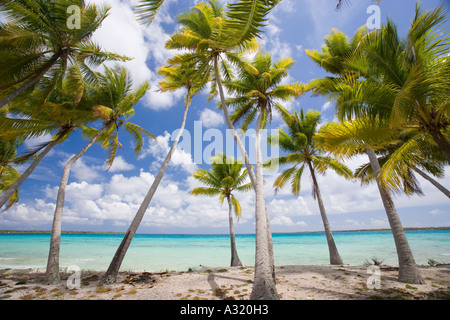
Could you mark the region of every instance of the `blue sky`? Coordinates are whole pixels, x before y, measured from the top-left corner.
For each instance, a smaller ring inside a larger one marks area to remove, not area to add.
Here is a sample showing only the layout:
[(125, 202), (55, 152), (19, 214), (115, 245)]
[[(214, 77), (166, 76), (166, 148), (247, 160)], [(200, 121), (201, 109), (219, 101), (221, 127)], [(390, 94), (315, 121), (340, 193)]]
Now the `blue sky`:
[[(108, 3), (112, 8), (110, 15), (93, 37), (104, 49), (131, 56), (135, 59), (126, 63), (136, 84), (148, 79), (152, 88), (136, 107), (136, 116), (131, 120), (144, 127), (158, 137), (158, 144), (147, 140), (143, 150), (137, 158), (133, 155), (131, 139), (124, 133), (120, 140), (124, 147), (118, 153), (115, 163), (108, 172), (104, 166), (106, 152), (98, 146), (91, 148), (72, 169), (66, 196), (62, 230), (99, 231), (126, 231), (161, 164), (171, 144), (171, 136), (181, 124), (184, 92), (158, 93), (158, 77), (155, 70), (175, 53), (164, 48), (165, 41), (176, 28), (176, 16), (198, 1), (190, 0), (167, 0), (153, 24), (148, 29), (135, 22), (132, 9), (137, 0), (90, 0), (96, 3)], [(196, 168), (209, 168), (203, 153), (209, 154), (217, 142), (212, 137), (220, 133), (225, 136), (226, 128), (221, 110), (216, 110), (214, 102), (207, 103), (205, 94), (198, 94), (194, 99), (187, 118), (186, 134), (172, 161), (139, 229), (140, 233), (228, 233), (227, 207), (220, 205), (218, 199), (190, 196), (189, 190), (200, 185), (190, 176)], [(260, 41), (260, 47), (272, 53), (274, 59), (289, 56), (297, 61), (287, 80), (305, 82), (326, 75), (304, 53), (304, 49), (319, 49), (325, 37), (334, 27), (350, 36), (371, 17), (366, 10), (373, 3), (369, 0), (355, 0), (338, 12), (334, 8), (335, 2), (330, 0), (283, 0), (271, 15), (268, 25)], [(87, 143), (78, 132), (62, 144), (54, 148), (20, 189), (20, 202), (9, 210), (0, 214), (0, 229), (39, 230), (50, 230), (61, 173), (66, 161)], [(346, 181), (330, 172), (318, 179), (332, 230), (389, 228), (376, 185), (362, 186), (357, 182)], [(309, 173), (305, 170), (300, 197), (295, 197), (286, 189), (274, 195), (272, 185), (277, 173), (267, 172), (265, 176), (265, 193), (273, 232), (323, 231), (317, 203), (311, 196), (311, 181)], [(396, 196), (394, 200), (404, 227), (450, 226), (449, 199), (427, 182), (419, 178), (425, 196)], [(415, 0), (383, 1), (379, 4), (383, 23), (388, 15), (397, 24), (401, 34), (405, 34), (415, 10)], [(334, 106), (323, 98), (306, 95), (285, 105), (290, 110), (321, 110), (323, 124), (334, 119)], [(254, 195), (250, 192), (236, 195), (243, 208), (243, 214), (235, 226), (236, 233), (254, 233)], [(346, 162), (353, 169), (368, 161), (366, 157), (361, 156)], [(279, 116), (275, 115), (267, 130), (274, 130), (282, 125)], [(443, 1), (425, 0), (421, 3), (424, 9), (435, 7)], [(47, 135), (25, 143), (28, 147), (49, 140)], [(448, 188), (450, 169), (446, 167), (446, 178), (439, 181)], [(241, 157), (235, 150), (234, 156)], [(188, 144), (188, 134), (192, 143)]]

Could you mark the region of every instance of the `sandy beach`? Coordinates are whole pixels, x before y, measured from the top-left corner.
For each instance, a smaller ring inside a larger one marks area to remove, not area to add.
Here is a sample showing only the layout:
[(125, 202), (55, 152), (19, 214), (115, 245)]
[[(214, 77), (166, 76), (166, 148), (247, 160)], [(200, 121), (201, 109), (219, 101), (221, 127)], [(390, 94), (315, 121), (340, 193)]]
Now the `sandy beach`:
[[(170, 271), (157, 273), (139, 272), (121, 272), (117, 282), (112, 285), (100, 285), (99, 280), (104, 272), (90, 271), (81, 271), (79, 284), (69, 281), (76, 288), (67, 288), (68, 278), (73, 279), (77, 276), (72, 273), (62, 273), (62, 284), (49, 286), (43, 283), (44, 275), (42, 271), (10, 269), (0, 270), (0, 299), (5, 300), (249, 300), (252, 288), (253, 268), (244, 266), (181, 272)], [(450, 299), (450, 265), (431, 266), (421, 266), (420, 271), (426, 283), (422, 285), (410, 285), (397, 282), (398, 268), (394, 266), (380, 266), (379, 273), (368, 270), (368, 266), (297, 266), (280, 266), (276, 268), (277, 288), (282, 300), (371, 300), (375, 299), (398, 300), (437, 300)]]

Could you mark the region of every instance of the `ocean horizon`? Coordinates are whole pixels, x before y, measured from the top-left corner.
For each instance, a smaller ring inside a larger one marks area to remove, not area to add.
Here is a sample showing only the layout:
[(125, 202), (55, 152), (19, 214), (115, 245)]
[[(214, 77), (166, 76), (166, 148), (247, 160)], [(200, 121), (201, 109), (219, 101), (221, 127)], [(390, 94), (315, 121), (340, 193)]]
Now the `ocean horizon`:
[[(231, 257), (229, 235), (225, 234), (136, 234), (122, 264), (122, 270), (157, 272), (166, 270), (185, 271), (229, 266)], [(66, 232), (61, 235), (60, 267), (64, 269), (75, 266), (83, 270), (106, 270), (124, 235), (123, 233)], [(384, 265), (399, 265), (391, 230), (356, 230), (352, 231), (334, 231), (334, 239), (345, 265), (360, 265), (370, 262), (372, 258), (382, 261)], [(0, 232), (0, 269), (14, 268), (19, 269), (29, 268), (42, 270), (46, 267), (51, 235), (47, 232), (5, 231)], [(324, 232), (302, 232), (300, 233), (273, 233), (274, 256), (276, 265), (329, 265), (329, 254)], [(417, 265), (427, 265), (430, 259), (440, 263), (450, 263), (450, 230), (446, 228), (425, 228), (405, 231)], [(237, 250), (243, 265), (254, 266), (255, 248), (255, 234), (237, 234), (236, 239)]]

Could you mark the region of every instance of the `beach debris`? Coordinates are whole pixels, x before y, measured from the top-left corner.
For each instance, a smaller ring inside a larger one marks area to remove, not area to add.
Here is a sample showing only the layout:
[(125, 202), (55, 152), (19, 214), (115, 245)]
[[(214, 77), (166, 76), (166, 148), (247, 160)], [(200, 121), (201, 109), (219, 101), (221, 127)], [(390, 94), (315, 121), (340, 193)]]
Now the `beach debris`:
[(139, 274), (135, 274), (133, 273), (127, 276), (122, 282), (122, 283), (129, 284), (133, 285), (137, 283), (144, 284), (155, 283), (156, 281), (157, 280), (153, 278), (151, 273), (147, 272), (143, 272)]

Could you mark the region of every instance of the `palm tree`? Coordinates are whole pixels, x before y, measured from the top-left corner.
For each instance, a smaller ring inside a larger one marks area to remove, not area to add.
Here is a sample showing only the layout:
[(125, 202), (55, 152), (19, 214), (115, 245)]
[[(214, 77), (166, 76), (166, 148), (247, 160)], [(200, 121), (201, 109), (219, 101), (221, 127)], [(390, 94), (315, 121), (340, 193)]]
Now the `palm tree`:
[[(390, 20), (380, 31), (375, 30), (361, 37), (352, 55), (345, 57), (344, 67), (339, 77), (329, 77), (312, 82), (312, 86), (316, 93), (329, 94), (337, 101), (338, 119), (343, 120), (352, 120), (366, 117), (382, 126), (386, 125), (393, 129), (414, 129), (420, 131), (425, 140), (427, 135), (431, 135), (449, 164), (450, 158), (447, 127), (449, 123), (448, 100), (449, 85), (448, 81), (449, 63), (447, 56), (449, 39), (447, 29), (441, 27), (445, 21), (445, 11), (442, 6), (430, 11), (422, 13), (418, 4), (406, 39), (400, 39), (395, 26)], [(380, 191), (394, 235), (401, 265), (405, 265), (399, 275), (399, 280), (405, 282), (419, 283), (423, 281), (419, 275), (394, 206), (389, 194), (379, 178), (380, 168), (374, 149), (367, 143), (366, 150), (370, 158)], [(406, 247), (405, 251), (397, 246)]]
[(234, 191), (246, 191), (252, 188), (251, 182), (244, 184), (248, 175), (246, 170), (242, 170), (243, 164), (232, 157), (228, 158), (223, 153), (217, 155), (211, 159), (211, 170), (199, 169), (192, 174), (194, 178), (207, 186), (192, 189), (191, 193), (195, 195), (201, 195), (214, 197), (219, 196), (221, 205), (226, 198), (229, 210), (229, 220), (231, 251), (231, 266), (243, 266), (240, 260), (237, 252), (233, 222), (233, 207), (236, 218), (241, 215), (241, 207), (238, 201), (233, 194)]
[[(257, 74), (257, 70), (242, 58), (242, 51), (257, 48), (255, 39), (259, 34), (266, 20), (266, 16), (278, 1), (267, 1), (243, 0), (228, 4), (226, 12), (218, 0), (212, 0), (207, 3), (202, 2), (193, 7), (190, 11), (179, 15), (178, 21), (183, 26), (179, 31), (171, 36), (166, 45), (170, 49), (182, 49), (188, 51), (184, 54), (179, 56), (179, 60), (190, 61), (196, 64), (199, 72), (210, 75), (213, 80), (211, 84), (211, 97), (219, 93), (226, 123), (243, 157), (251, 181), (258, 193), (258, 185), (262, 186), (262, 175), (256, 177), (251, 166), (245, 147), (236, 132), (230, 119), (223, 89), (221, 71), (226, 80), (231, 79), (231, 64)], [(256, 233), (258, 238), (257, 242), (258, 252), (256, 277), (261, 285), (254, 286), (255, 298), (268, 299), (277, 299), (278, 295), (275, 288), (273, 263), (271, 243), (271, 237), (264, 197), (260, 194), (256, 200), (256, 215), (258, 220)], [(260, 242), (262, 236), (266, 238)]]
[[(157, 13), (163, 4), (165, 0), (139, 0), (139, 3), (136, 7), (135, 11), (138, 16), (138, 19), (143, 23), (150, 25), (156, 16)], [(240, 1), (244, 9), (247, 13), (248, 17), (247, 23), (252, 23), (253, 15), (258, 13), (256, 12), (249, 14), (249, 8), (255, 8), (258, 2), (262, 3), (269, 6), (273, 7), (282, 0), (252, 0), (250, 1)], [(240, 20), (244, 21), (245, 17), (240, 16)], [(249, 28), (250, 24), (246, 27)]]
[(339, 123), (331, 123), (324, 127), (315, 137), (316, 143), (320, 145), (325, 150), (333, 152), (338, 155), (348, 157), (358, 153), (364, 152), (368, 155), (370, 163), (386, 213), (393, 234), (399, 262), (399, 272), (398, 281), (408, 283), (423, 284), (424, 282), (419, 272), (393, 201), (388, 190), (381, 181), (380, 176), (381, 168), (375, 150), (379, 147), (380, 141), (385, 141), (392, 137), (392, 132), (386, 127), (380, 129), (380, 125), (375, 123), (371, 120), (365, 119), (355, 119), (357, 120)]
[(450, 164), (450, 148), (448, 128), (450, 124), (450, 115), (448, 106), (449, 100), (450, 85), (448, 79), (450, 75), (449, 45), (450, 39), (448, 28), (442, 27), (446, 20), (445, 10), (443, 6), (422, 13), (418, 4), (406, 38), (400, 38), (396, 27), (390, 19), (380, 30), (375, 30), (363, 36), (353, 58), (349, 59), (347, 65), (352, 67), (353, 72), (361, 77), (349, 76), (338, 79), (327, 79), (320, 83), (318, 91), (333, 91), (339, 93), (338, 106), (338, 118), (349, 120), (355, 117), (369, 117), (373, 119), (377, 118), (388, 124), (391, 128), (410, 129), (415, 129), (425, 134), (431, 135), (443, 154), (448, 164)]
[(118, 67), (113, 70), (105, 67), (105, 74), (99, 74), (100, 86), (95, 88), (92, 94), (93, 100), (104, 105), (96, 104), (94, 108), (94, 112), (96, 116), (103, 120), (103, 126), (99, 129), (84, 127), (85, 135), (90, 137), (90, 142), (68, 161), (64, 168), (58, 192), (56, 205), (52, 229), (51, 241), (46, 273), (46, 284), (54, 284), (60, 282), (59, 270), (59, 256), (62, 216), (63, 212), (65, 195), (71, 167), (94, 143), (99, 142), (108, 150), (106, 165), (111, 166), (115, 158), (117, 147), (122, 146), (118, 139), (119, 129), (123, 127), (130, 135), (134, 142), (135, 146), (134, 150), (136, 155), (139, 153), (143, 145), (143, 134), (151, 138), (156, 139), (151, 133), (139, 126), (128, 121), (135, 113), (133, 108), (145, 94), (148, 88), (148, 82), (143, 83), (132, 91), (132, 84), (131, 77), (126, 69), (122, 67)]
[(173, 91), (182, 88), (186, 88), (185, 103), (185, 109), (180, 129), (155, 179), (144, 199), (127, 231), (111, 262), (107, 271), (102, 278), (102, 283), (113, 283), (115, 282), (123, 260), (134, 236), (157, 189), (170, 162), (172, 156), (176, 149), (176, 147), (183, 132), (186, 122), (187, 114), (190, 107), (193, 96), (198, 93), (206, 82), (206, 80), (201, 78), (206, 75), (199, 74), (193, 65), (184, 63), (179, 65), (171, 65), (163, 67), (159, 70), (160, 75), (166, 76), (164, 80), (160, 82), (161, 91)]
[[(90, 40), (93, 34), (99, 27), (108, 14), (109, 9), (105, 6), (98, 8), (94, 5), (87, 5), (84, 0), (17, 0), (13, 1), (0, 0), (0, 8), (10, 22), (0, 25), (0, 99), (0, 109), (40, 82), (46, 74), (50, 80), (45, 83), (47, 97), (52, 89), (61, 84), (68, 66), (76, 63), (82, 71), (86, 80), (95, 81), (95, 75), (88, 66), (96, 67), (107, 60), (128, 60), (128, 58), (112, 53), (102, 51), (100, 47)], [(67, 22), (69, 17), (67, 11), (70, 6), (77, 6), (80, 10), (80, 25), (74, 28), (70, 27)]]
[[(275, 161), (280, 165), (289, 164), (290, 166), (279, 175), (273, 184), (276, 189), (282, 189), (289, 181), (291, 185), (292, 193), (297, 196), (300, 194), (301, 186), (301, 178), (306, 165), (309, 169), (311, 176), (313, 185), (312, 192), (314, 198), (317, 199), (329, 249), (330, 264), (335, 265), (339, 265), (344, 264), (337, 249), (328, 220), (316, 176), (316, 173), (325, 174), (327, 169), (331, 169), (339, 175), (349, 179), (353, 177), (351, 170), (345, 165), (339, 162), (331, 156), (325, 155), (315, 145), (313, 137), (317, 132), (321, 116), (319, 112), (309, 111), (305, 114), (302, 109), (298, 115), (295, 110), (294, 115), (283, 111), (283, 117), (284, 121), (288, 127), (288, 134), (280, 127), (278, 136), (269, 136), (269, 143), (275, 141), (288, 155), (278, 157)], [(268, 165), (274, 159), (269, 159), (267, 163)]]
[[(365, 154), (368, 143), (378, 153), (381, 170), (379, 176), (379, 180), (382, 186), (391, 192), (424, 195), (415, 176), (415, 172), (431, 183), (449, 198), (450, 192), (429, 175), (439, 178), (444, 178), (444, 168), (446, 161), (432, 137), (413, 129), (393, 130), (386, 126), (382, 126), (378, 123), (365, 119), (358, 119), (340, 123), (330, 123), (323, 127), (319, 133), (314, 138), (318, 145), (324, 145), (324, 150), (332, 150), (338, 156), (352, 156), (356, 154)], [(361, 180), (362, 184), (367, 184), (376, 180), (373, 169), (369, 163), (361, 166), (355, 171), (355, 177)]]
[[(0, 137), (0, 194), (5, 190), (6, 190), (20, 177), (20, 173), (14, 168), (10, 164), (15, 161), (17, 152), (16, 149), (18, 146), (18, 139), (8, 140)], [(16, 190), (8, 199), (8, 203), (4, 211), (8, 210), (11, 207), (19, 200), (19, 190)]]
[[(233, 97), (225, 101), (228, 105), (234, 107), (234, 111), (230, 118), (235, 123), (242, 120), (242, 129), (247, 130), (249, 124), (257, 117), (256, 126), (256, 142), (255, 146), (256, 162), (256, 176), (255, 174), (257, 205), (265, 204), (264, 197), (262, 160), (260, 147), (261, 139), (261, 130), (267, 121), (271, 121), (272, 117), (272, 109), (281, 110), (284, 108), (279, 103), (301, 95), (302, 88), (298, 83), (280, 84), (288, 76), (288, 70), (296, 63), (290, 58), (286, 58), (273, 62), (270, 54), (266, 53), (258, 52), (250, 64), (258, 72), (256, 73), (248, 68), (243, 68), (238, 70), (237, 80), (225, 81), (224, 84), (228, 91)], [(258, 272), (268, 272), (261, 266), (259, 269), (257, 260), (255, 271), (254, 298), (258, 298), (264, 291), (264, 283), (261, 283), (262, 276), (258, 276)], [(257, 228), (268, 228), (269, 224), (267, 217), (257, 215), (256, 220)], [(259, 242), (263, 244), (256, 249), (264, 250), (264, 240), (261, 235)], [(257, 213), (266, 208), (257, 208)]]
[[(380, 182), (384, 187), (392, 192), (403, 192), (408, 195), (414, 194), (423, 195), (422, 191), (415, 176), (416, 173), (428, 181), (445, 195), (450, 198), (450, 191), (430, 176), (432, 176), (443, 179), (444, 175), (446, 161), (432, 137), (417, 130), (411, 129), (407, 129), (399, 132), (391, 131), (392, 138), (383, 142), (384, 147), (377, 148), (377, 152), (380, 156), (379, 161), (381, 168), (379, 176)], [(363, 183), (371, 183), (375, 178), (370, 163), (362, 166), (355, 173), (355, 177), (360, 178)]]
[(14, 116), (10, 118), (6, 117), (0, 117), (0, 127), (2, 130), (1, 136), (8, 138), (17, 138), (23, 140), (54, 132), (51, 140), (38, 146), (19, 157), (19, 161), (34, 159), (29, 166), (0, 197), (0, 206), (1, 208), (18, 189), (23, 182), (27, 179), (42, 160), (54, 147), (69, 137), (71, 133), (82, 126), (95, 120), (92, 111), (92, 105), (87, 102), (83, 95), (85, 88), (85, 84), (82, 78), (81, 72), (75, 64), (69, 70), (61, 87), (51, 92), (50, 96), (44, 101), (41, 97), (46, 94), (44, 89), (36, 88), (26, 100), (12, 102), (6, 109)]

